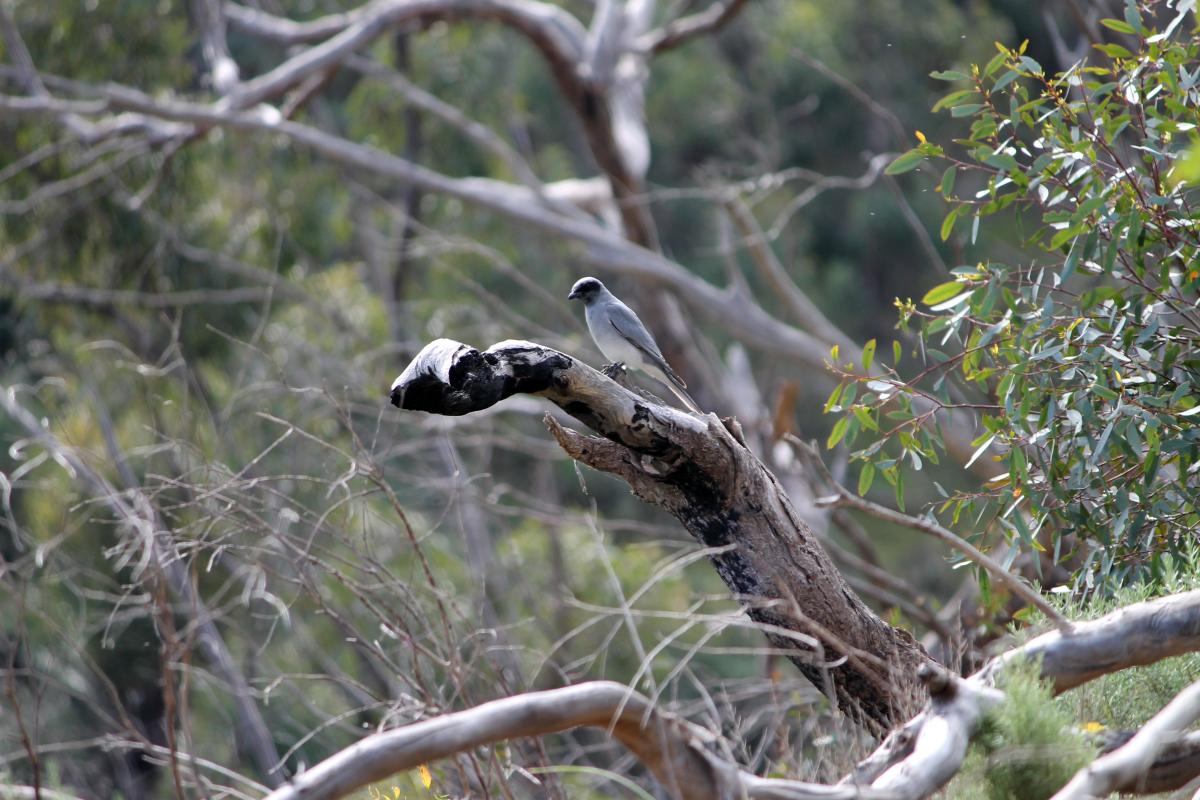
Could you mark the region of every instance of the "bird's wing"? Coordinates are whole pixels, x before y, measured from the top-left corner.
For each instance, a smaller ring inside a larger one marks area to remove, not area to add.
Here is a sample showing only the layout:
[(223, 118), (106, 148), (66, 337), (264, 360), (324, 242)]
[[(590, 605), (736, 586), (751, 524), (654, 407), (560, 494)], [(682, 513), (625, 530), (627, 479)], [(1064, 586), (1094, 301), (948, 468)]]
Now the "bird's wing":
[(651, 335), (634, 312), (622, 303), (615, 302), (610, 304), (608, 311), (609, 322), (618, 333), (634, 347), (646, 355), (654, 365), (658, 366), (672, 381), (686, 389), (686, 385), (669, 365)]
[(644, 325), (632, 310), (622, 303), (618, 302), (611, 302), (607, 310), (609, 321), (615, 330), (634, 347), (658, 361), (664, 360), (660, 350)]

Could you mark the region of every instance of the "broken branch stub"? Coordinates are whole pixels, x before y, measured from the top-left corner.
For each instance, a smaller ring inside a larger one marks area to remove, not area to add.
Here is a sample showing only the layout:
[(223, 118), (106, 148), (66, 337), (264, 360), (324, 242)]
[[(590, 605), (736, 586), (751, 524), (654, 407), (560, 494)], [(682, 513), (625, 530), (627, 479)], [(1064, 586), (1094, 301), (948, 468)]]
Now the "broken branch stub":
[(484, 351), (443, 338), (428, 344), (394, 382), (390, 399), (398, 408), (457, 416), (483, 410), (516, 393), (544, 396), (604, 439), (567, 430), (548, 418), (547, 423), (562, 448), (574, 459), (624, 479), (638, 497), (671, 512), (703, 546), (726, 549), (710, 557), (715, 569), (754, 620), (761, 623), (771, 645), (789, 651), (792, 662), (817, 686), (835, 696), (842, 709), (869, 726), (883, 730), (911, 715), (926, 696), (916, 672), (929, 658), (909, 634), (884, 622), (848, 587), (771, 472), (713, 415), (701, 417), (678, 410), (624, 388), (571, 356), (528, 341), (503, 341)]

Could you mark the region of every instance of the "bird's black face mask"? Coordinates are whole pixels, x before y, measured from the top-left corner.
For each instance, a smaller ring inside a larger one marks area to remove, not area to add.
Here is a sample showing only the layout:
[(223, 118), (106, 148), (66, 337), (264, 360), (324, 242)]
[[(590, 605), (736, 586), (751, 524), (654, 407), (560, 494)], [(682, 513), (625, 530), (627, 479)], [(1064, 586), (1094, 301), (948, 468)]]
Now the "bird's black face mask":
[(586, 304), (592, 301), (599, 293), (603, 287), (599, 281), (593, 278), (583, 278), (576, 282), (568, 296), (568, 299), (581, 299)]

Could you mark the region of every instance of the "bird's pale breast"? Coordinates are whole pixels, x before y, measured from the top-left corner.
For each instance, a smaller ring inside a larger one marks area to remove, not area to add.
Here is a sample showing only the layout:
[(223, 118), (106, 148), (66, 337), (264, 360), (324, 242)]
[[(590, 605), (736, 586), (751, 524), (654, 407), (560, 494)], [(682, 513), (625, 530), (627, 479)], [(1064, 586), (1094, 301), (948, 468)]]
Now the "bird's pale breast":
[(628, 367), (641, 368), (644, 360), (643, 354), (629, 343), (610, 323), (606, 314), (595, 307), (589, 307), (585, 314), (589, 331), (605, 358), (612, 362), (624, 362)]

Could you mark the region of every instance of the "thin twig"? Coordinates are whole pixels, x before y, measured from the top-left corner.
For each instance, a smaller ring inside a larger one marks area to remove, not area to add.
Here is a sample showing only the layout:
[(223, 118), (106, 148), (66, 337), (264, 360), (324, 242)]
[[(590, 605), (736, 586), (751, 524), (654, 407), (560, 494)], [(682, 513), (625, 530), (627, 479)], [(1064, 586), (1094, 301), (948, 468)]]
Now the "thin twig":
[(814, 446), (786, 433), (784, 437), (806, 455), (835, 493), (832, 497), (818, 498), (816, 505), (827, 508), (853, 508), (885, 521), (912, 529), (933, 536), (954, 548), (1006, 586), (1016, 595), (1042, 612), (1065, 635), (1072, 633), (1072, 624), (1036, 591), (993, 559), (962, 538), (934, 521), (911, 516), (875, 503), (852, 493), (833, 478)]

